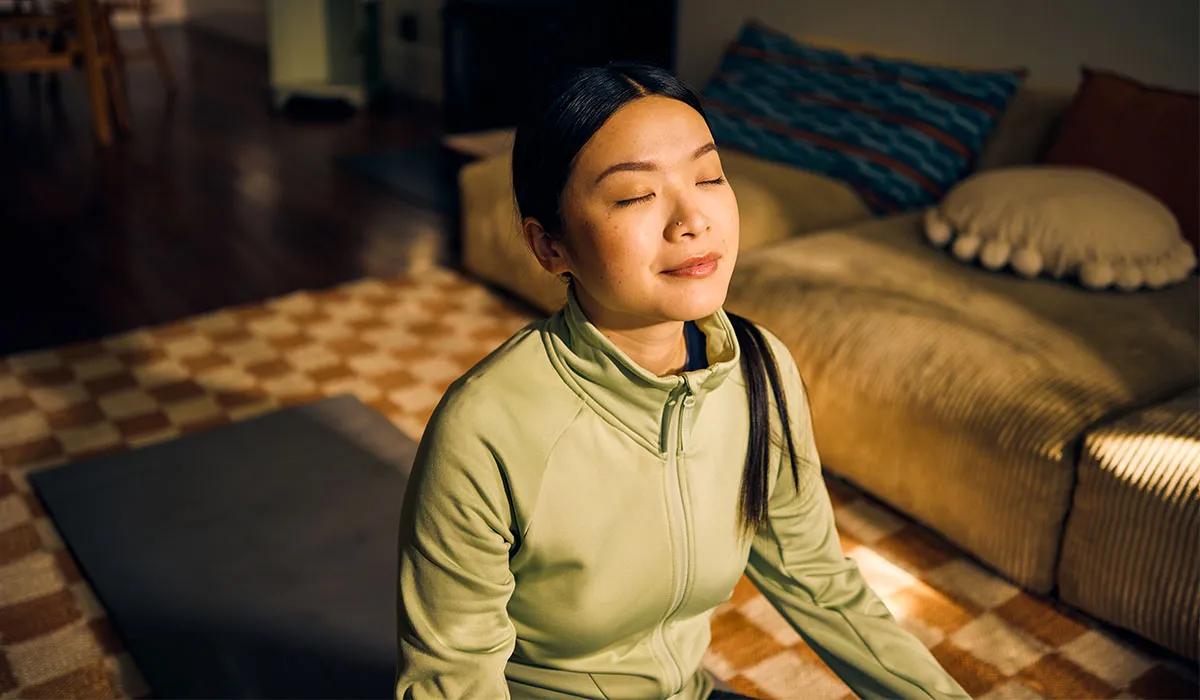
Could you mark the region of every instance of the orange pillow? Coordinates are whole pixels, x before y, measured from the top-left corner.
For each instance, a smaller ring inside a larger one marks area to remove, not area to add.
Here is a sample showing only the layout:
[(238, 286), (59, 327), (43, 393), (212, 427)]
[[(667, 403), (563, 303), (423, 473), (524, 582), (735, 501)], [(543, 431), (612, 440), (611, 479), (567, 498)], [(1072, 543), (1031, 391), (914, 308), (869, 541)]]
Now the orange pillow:
[(1048, 164), (1093, 167), (1121, 178), (1148, 191), (1162, 200), (1177, 218), (1183, 235), (1196, 251), (1200, 251), (1200, 125), (1200, 98), (1197, 93), (1147, 85), (1114, 72), (1081, 66), (1082, 82), (1071, 103), (1064, 112), (1053, 142), (1041, 161)]

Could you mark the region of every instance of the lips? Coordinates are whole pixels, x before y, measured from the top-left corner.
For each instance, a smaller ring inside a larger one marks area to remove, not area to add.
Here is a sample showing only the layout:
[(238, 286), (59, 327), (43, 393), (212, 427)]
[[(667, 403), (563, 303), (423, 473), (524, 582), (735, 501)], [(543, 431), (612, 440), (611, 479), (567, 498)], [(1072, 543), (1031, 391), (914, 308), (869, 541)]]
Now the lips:
[(664, 270), (663, 272), (668, 273), (681, 271), (690, 268), (704, 265), (714, 261), (721, 257), (717, 252), (710, 252), (704, 255), (692, 257), (685, 260), (675, 267)]

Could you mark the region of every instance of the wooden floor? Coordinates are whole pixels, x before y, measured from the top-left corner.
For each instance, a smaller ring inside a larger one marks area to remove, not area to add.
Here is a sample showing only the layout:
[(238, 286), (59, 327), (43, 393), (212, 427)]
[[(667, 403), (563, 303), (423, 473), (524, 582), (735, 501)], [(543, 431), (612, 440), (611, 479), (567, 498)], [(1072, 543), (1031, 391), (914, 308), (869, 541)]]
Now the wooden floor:
[(150, 61), (132, 62), (127, 68), (134, 125), (132, 136), (107, 149), (93, 145), (82, 74), (63, 74), (59, 106), (34, 92), (26, 75), (8, 75), (0, 87), (0, 355), (82, 340), (305, 288), (321, 288), (358, 277), (402, 273), (414, 258), (444, 262), (454, 257), (449, 217), (410, 205), (387, 190), (346, 172), (333, 161), (337, 155), (393, 148), (437, 137), (441, 116), (429, 105), (394, 106), (386, 116), (363, 113), (341, 123), (299, 123), (267, 110), (267, 53), (194, 29), (170, 26), (162, 32), (180, 81), (178, 97), (170, 103)]

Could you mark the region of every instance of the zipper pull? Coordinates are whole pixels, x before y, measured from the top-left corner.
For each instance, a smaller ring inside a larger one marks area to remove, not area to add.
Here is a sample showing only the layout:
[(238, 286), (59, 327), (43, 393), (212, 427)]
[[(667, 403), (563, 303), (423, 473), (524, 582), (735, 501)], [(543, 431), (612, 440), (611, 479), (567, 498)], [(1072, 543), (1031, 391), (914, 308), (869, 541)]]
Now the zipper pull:
[(695, 402), (695, 398), (691, 393), (689, 385), (684, 384), (684, 396), (681, 401), (682, 405), (679, 411), (678, 422), (678, 430), (677, 453), (682, 453), (684, 450), (685, 410), (693, 406)]
[(665, 456), (668, 452), (670, 424), (669, 418), (672, 414), (674, 405), (676, 400), (676, 396), (671, 396), (666, 402), (664, 409), (664, 414), (662, 424), (664, 428), (661, 433), (659, 448), (661, 454)]

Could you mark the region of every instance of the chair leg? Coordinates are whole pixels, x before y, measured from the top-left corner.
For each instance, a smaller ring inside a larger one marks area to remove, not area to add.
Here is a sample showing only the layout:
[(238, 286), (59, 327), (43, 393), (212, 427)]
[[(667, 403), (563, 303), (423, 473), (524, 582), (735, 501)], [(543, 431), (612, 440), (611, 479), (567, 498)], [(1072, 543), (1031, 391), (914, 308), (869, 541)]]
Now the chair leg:
[(150, 0), (143, 0), (139, 4), (138, 12), (140, 24), (147, 44), (150, 50), (158, 70), (168, 93), (173, 95), (177, 90), (177, 85), (171, 65), (150, 17)]
[(109, 4), (105, 6), (105, 17), (108, 24), (109, 34), (111, 38), (111, 49), (118, 65), (123, 72), (125, 71), (126, 61), (125, 54), (116, 32), (112, 30), (113, 24), (112, 20), (115, 8)]
[[(27, 74), (27, 82), (30, 97), (36, 102), (40, 97), (42, 84), (42, 73), (39, 71), (29, 71)], [(34, 32), (27, 28), (21, 28), (18, 32), (18, 38), (22, 41), (30, 41), (32, 34), (40, 34), (40, 31)], [(32, 14), (32, 6), (28, 7), (23, 6), (19, 1), (14, 6), (16, 16)], [(37, 38), (42, 39), (39, 35)]]
[(8, 126), (12, 100), (10, 92), (8, 73), (0, 73), (0, 125)]
[(129, 134), (131, 130), (131, 119), (126, 88), (121, 69), (111, 61), (105, 68), (112, 106), (115, 114), (118, 128), (122, 134)]
[(128, 134), (131, 130), (131, 119), (125, 80), (124, 65), (121, 55), (118, 40), (111, 21), (112, 11), (105, 11), (100, 19), (102, 23), (101, 27), (107, 59), (105, 63), (105, 72), (110, 98), (117, 121), (118, 127), (122, 134)]
[(75, 0), (77, 22), (84, 51), (84, 66), (89, 95), (89, 100), (92, 112), (93, 130), (100, 145), (109, 146), (113, 140), (112, 125), (109, 112), (109, 100), (103, 76), (103, 69), (98, 51), (96, 31), (92, 13), (94, 0)]

